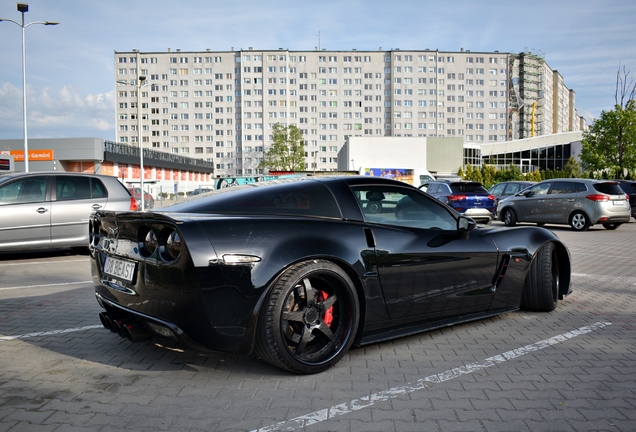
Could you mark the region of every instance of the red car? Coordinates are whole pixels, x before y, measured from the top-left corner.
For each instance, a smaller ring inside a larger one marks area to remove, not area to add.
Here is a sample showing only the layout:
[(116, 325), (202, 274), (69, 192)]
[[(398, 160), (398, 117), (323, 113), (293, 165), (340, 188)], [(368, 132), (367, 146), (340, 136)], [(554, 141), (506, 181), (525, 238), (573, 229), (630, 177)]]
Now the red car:
[[(137, 187), (128, 187), (128, 189), (131, 194), (136, 200), (140, 209), (141, 209), (141, 188)], [(154, 206), (154, 199), (149, 193), (145, 192), (144, 195), (144, 209), (152, 209)]]

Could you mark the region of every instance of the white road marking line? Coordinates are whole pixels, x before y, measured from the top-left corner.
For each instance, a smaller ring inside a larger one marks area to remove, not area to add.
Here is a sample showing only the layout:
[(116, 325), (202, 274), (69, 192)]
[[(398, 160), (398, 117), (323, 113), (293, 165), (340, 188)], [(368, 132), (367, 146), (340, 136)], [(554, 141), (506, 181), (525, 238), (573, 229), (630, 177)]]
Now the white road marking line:
[(63, 260), (55, 261), (51, 261), (33, 262), (29, 262), (7, 263), (0, 263), (0, 267), (10, 266), (29, 265), (53, 264), (72, 262), (86, 262), (90, 259), (85, 259)]
[(41, 332), (37, 332), (20, 335), (10, 336), (4, 336), (0, 337), (0, 341), (7, 341), (34, 337), (43, 336), (47, 336), (61, 334), (76, 332), (95, 329), (104, 327), (101, 325), (91, 325), (93, 326), (88, 326), (76, 328), (63, 329), (59, 330), (54, 330)]
[(605, 281), (612, 281), (617, 283), (621, 283), (630, 284), (636, 285), (636, 278), (629, 276), (624, 276), (598, 275), (591, 274), (571, 273), (572, 277), (593, 278)]
[(599, 322), (574, 330), (488, 358), (479, 363), (474, 363), (429, 376), (407, 384), (337, 405), (265, 427), (254, 430), (250, 432), (293, 431), (324, 421), (362, 409), (367, 408), (378, 402), (382, 402), (420, 390), (426, 389), (432, 383), (441, 383), (463, 375), (472, 373), (548, 347), (578, 336), (586, 334), (612, 324), (609, 322)]
[(0, 291), (9, 290), (34, 288), (45, 287), (43, 288), (50, 287), (69, 285), (84, 284), (89, 284), (93, 282), (91, 279), (90, 281), (70, 282), (59, 283), (51, 284), (36, 285), (26, 286), (20, 286), (8, 287), (0, 288)]

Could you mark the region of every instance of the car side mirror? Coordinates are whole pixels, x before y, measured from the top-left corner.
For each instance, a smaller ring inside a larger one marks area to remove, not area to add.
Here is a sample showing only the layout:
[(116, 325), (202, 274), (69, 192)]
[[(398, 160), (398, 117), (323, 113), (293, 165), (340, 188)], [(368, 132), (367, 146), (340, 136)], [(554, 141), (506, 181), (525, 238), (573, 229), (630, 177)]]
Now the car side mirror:
[(526, 198), (527, 198), (531, 197), (535, 195), (535, 192), (533, 191), (528, 191), (523, 194)]
[(476, 227), (476, 221), (471, 218), (464, 216), (460, 216), (457, 221), (457, 230), (461, 232), (463, 232), (470, 231)]

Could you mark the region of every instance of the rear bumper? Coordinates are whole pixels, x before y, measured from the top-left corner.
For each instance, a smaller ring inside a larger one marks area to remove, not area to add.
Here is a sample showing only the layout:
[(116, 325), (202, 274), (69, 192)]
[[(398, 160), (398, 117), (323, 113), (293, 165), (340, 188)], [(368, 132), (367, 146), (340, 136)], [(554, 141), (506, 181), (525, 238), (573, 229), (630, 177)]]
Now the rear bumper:
[(631, 217), (632, 216), (628, 216), (623, 215), (619, 216), (610, 216), (601, 218), (596, 222), (594, 222), (598, 224), (617, 223), (626, 223), (630, 221)]
[[(162, 337), (180, 341), (192, 348), (201, 351), (213, 351), (239, 353), (251, 353), (252, 345), (245, 343), (245, 329), (240, 327), (206, 327), (204, 334), (198, 334), (193, 328), (189, 332), (175, 323), (125, 307), (115, 301), (111, 301), (100, 293), (95, 293), (97, 301), (106, 311), (117, 314), (143, 325), (152, 337)], [(194, 333), (194, 337), (190, 337), (190, 333)], [(194, 338), (202, 338), (201, 342)]]
[(466, 209), (464, 213), (463, 214), (468, 217), (470, 217), (474, 219), (484, 219), (493, 220), (495, 216), (492, 212), (485, 208), (469, 208), (471, 209)]

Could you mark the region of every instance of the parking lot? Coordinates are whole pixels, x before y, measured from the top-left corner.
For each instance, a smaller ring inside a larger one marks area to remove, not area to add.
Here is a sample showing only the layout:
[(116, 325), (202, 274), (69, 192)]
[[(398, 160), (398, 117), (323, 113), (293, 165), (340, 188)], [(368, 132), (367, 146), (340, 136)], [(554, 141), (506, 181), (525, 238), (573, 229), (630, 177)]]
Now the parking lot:
[(573, 263), (573, 293), (551, 313), (514, 312), (488, 319), (351, 350), (334, 368), (318, 375), (298, 376), (283, 372), (251, 356), (198, 352), (165, 339), (133, 344), (102, 328), (97, 314), (101, 311), (94, 297), (87, 254), (70, 251), (0, 255), (0, 432), (11, 431), (382, 431), (636, 431), (636, 223), (632, 221), (611, 232), (596, 225), (586, 232), (575, 232), (567, 227), (549, 227), (569, 246)]

